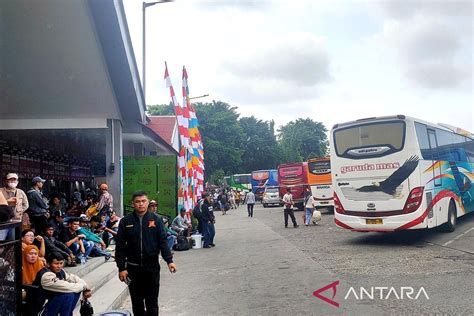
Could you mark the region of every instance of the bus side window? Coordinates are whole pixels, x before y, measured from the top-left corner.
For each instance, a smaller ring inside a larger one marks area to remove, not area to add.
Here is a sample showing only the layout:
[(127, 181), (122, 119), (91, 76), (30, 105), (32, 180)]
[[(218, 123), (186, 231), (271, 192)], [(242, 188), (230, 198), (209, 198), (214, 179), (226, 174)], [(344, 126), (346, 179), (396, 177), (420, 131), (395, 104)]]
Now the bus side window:
[(422, 158), (426, 160), (432, 160), (431, 150), (428, 138), (427, 130), (426, 125), (416, 122), (415, 123), (415, 127), (418, 141), (420, 150), (421, 152)]
[[(428, 134), (429, 144), (430, 144), (432, 160), (433, 162), (439, 160), (438, 144), (436, 135), (436, 131), (431, 129), (427, 130)], [(439, 166), (433, 169), (434, 185), (437, 186), (441, 185), (441, 177), (439, 177), (441, 174), (440, 165), (437, 165)]]
[(474, 163), (474, 140), (472, 139), (466, 138), (466, 140), (463, 144), (463, 148), (466, 155), (467, 160), (472, 163)]

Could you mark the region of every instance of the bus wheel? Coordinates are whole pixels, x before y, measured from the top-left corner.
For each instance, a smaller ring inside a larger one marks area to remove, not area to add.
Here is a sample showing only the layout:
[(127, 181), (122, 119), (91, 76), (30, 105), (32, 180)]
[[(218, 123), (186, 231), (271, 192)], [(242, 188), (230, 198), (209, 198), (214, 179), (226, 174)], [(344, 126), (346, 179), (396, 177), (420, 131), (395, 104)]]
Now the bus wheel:
[(456, 211), (456, 207), (453, 201), (451, 201), (449, 205), (448, 212), (448, 220), (442, 227), (444, 232), (451, 232), (455, 231), (455, 227), (457, 218)]

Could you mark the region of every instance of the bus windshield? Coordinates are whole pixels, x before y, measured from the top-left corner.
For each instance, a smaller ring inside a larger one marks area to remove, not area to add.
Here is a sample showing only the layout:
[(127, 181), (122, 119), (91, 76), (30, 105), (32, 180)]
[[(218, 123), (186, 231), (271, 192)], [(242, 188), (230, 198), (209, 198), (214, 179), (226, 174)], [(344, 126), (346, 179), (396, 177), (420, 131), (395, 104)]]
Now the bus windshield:
[(292, 167), (289, 167), (281, 168), (279, 171), (280, 176), (285, 177), (298, 176), (302, 174), (303, 170), (302, 166), (296, 166)]
[(234, 175), (234, 182), (237, 184), (249, 184), (251, 182), (251, 178), (250, 174), (245, 174), (247, 175)]
[(334, 143), (337, 156), (348, 156), (352, 158), (364, 158), (368, 156), (383, 156), (403, 149), (405, 132), (405, 123), (402, 121), (393, 121), (389, 122), (382, 122), (366, 124), (341, 129), (334, 132)]
[(252, 175), (252, 179), (255, 180), (267, 180), (269, 177), (269, 171), (264, 171), (260, 172), (253, 172)]
[(318, 175), (319, 174), (329, 173), (331, 168), (329, 159), (324, 161), (309, 161), (308, 164), (309, 171), (310, 173)]

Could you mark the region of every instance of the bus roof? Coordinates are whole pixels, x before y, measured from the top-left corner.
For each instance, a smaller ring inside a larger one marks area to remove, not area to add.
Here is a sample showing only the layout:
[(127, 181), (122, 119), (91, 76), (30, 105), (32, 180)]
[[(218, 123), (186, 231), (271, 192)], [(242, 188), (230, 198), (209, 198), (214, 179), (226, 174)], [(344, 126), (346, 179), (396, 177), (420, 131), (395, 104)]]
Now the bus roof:
[(276, 169), (265, 169), (263, 170), (258, 170), (252, 171), (252, 173), (265, 172), (276, 171)]
[(439, 123), (439, 124), (432, 123), (419, 119), (408, 116), (402, 115), (394, 115), (392, 116), (370, 117), (342, 123), (338, 123), (333, 126), (333, 130), (337, 128), (350, 126), (354, 125), (358, 125), (362, 123), (371, 122), (391, 120), (396, 119), (401, 120), (418, 122), (430, 126), (435, 127), (439, 129), (454, 133), (471, 138), (473, 137), (473, 134), (460, 128), (455, 127), (447, 124), (443, 124)]
[(286, 167), (290, 167), (299, 165), (303, 165), (307, 163), (308, 162), (294, 162), (290, 163), (286, 163), (278, 165), (278, 169)]

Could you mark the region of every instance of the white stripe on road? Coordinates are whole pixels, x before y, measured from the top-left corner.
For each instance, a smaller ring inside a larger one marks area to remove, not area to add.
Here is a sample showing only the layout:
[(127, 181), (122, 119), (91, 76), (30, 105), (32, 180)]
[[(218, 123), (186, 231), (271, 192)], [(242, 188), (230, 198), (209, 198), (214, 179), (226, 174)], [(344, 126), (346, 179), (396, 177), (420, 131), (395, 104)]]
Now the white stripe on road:
[(474, 230), (474, 227), (471, 228), (464, 233), (467, 233), (471, 231)]
[(443, 244), (443, 246), (446, 246), (457, 240), (466, 234), (473, 230), (474, 230), (474, 227), (471, 227), (470, 229), (459, 235), (454, 238)]

